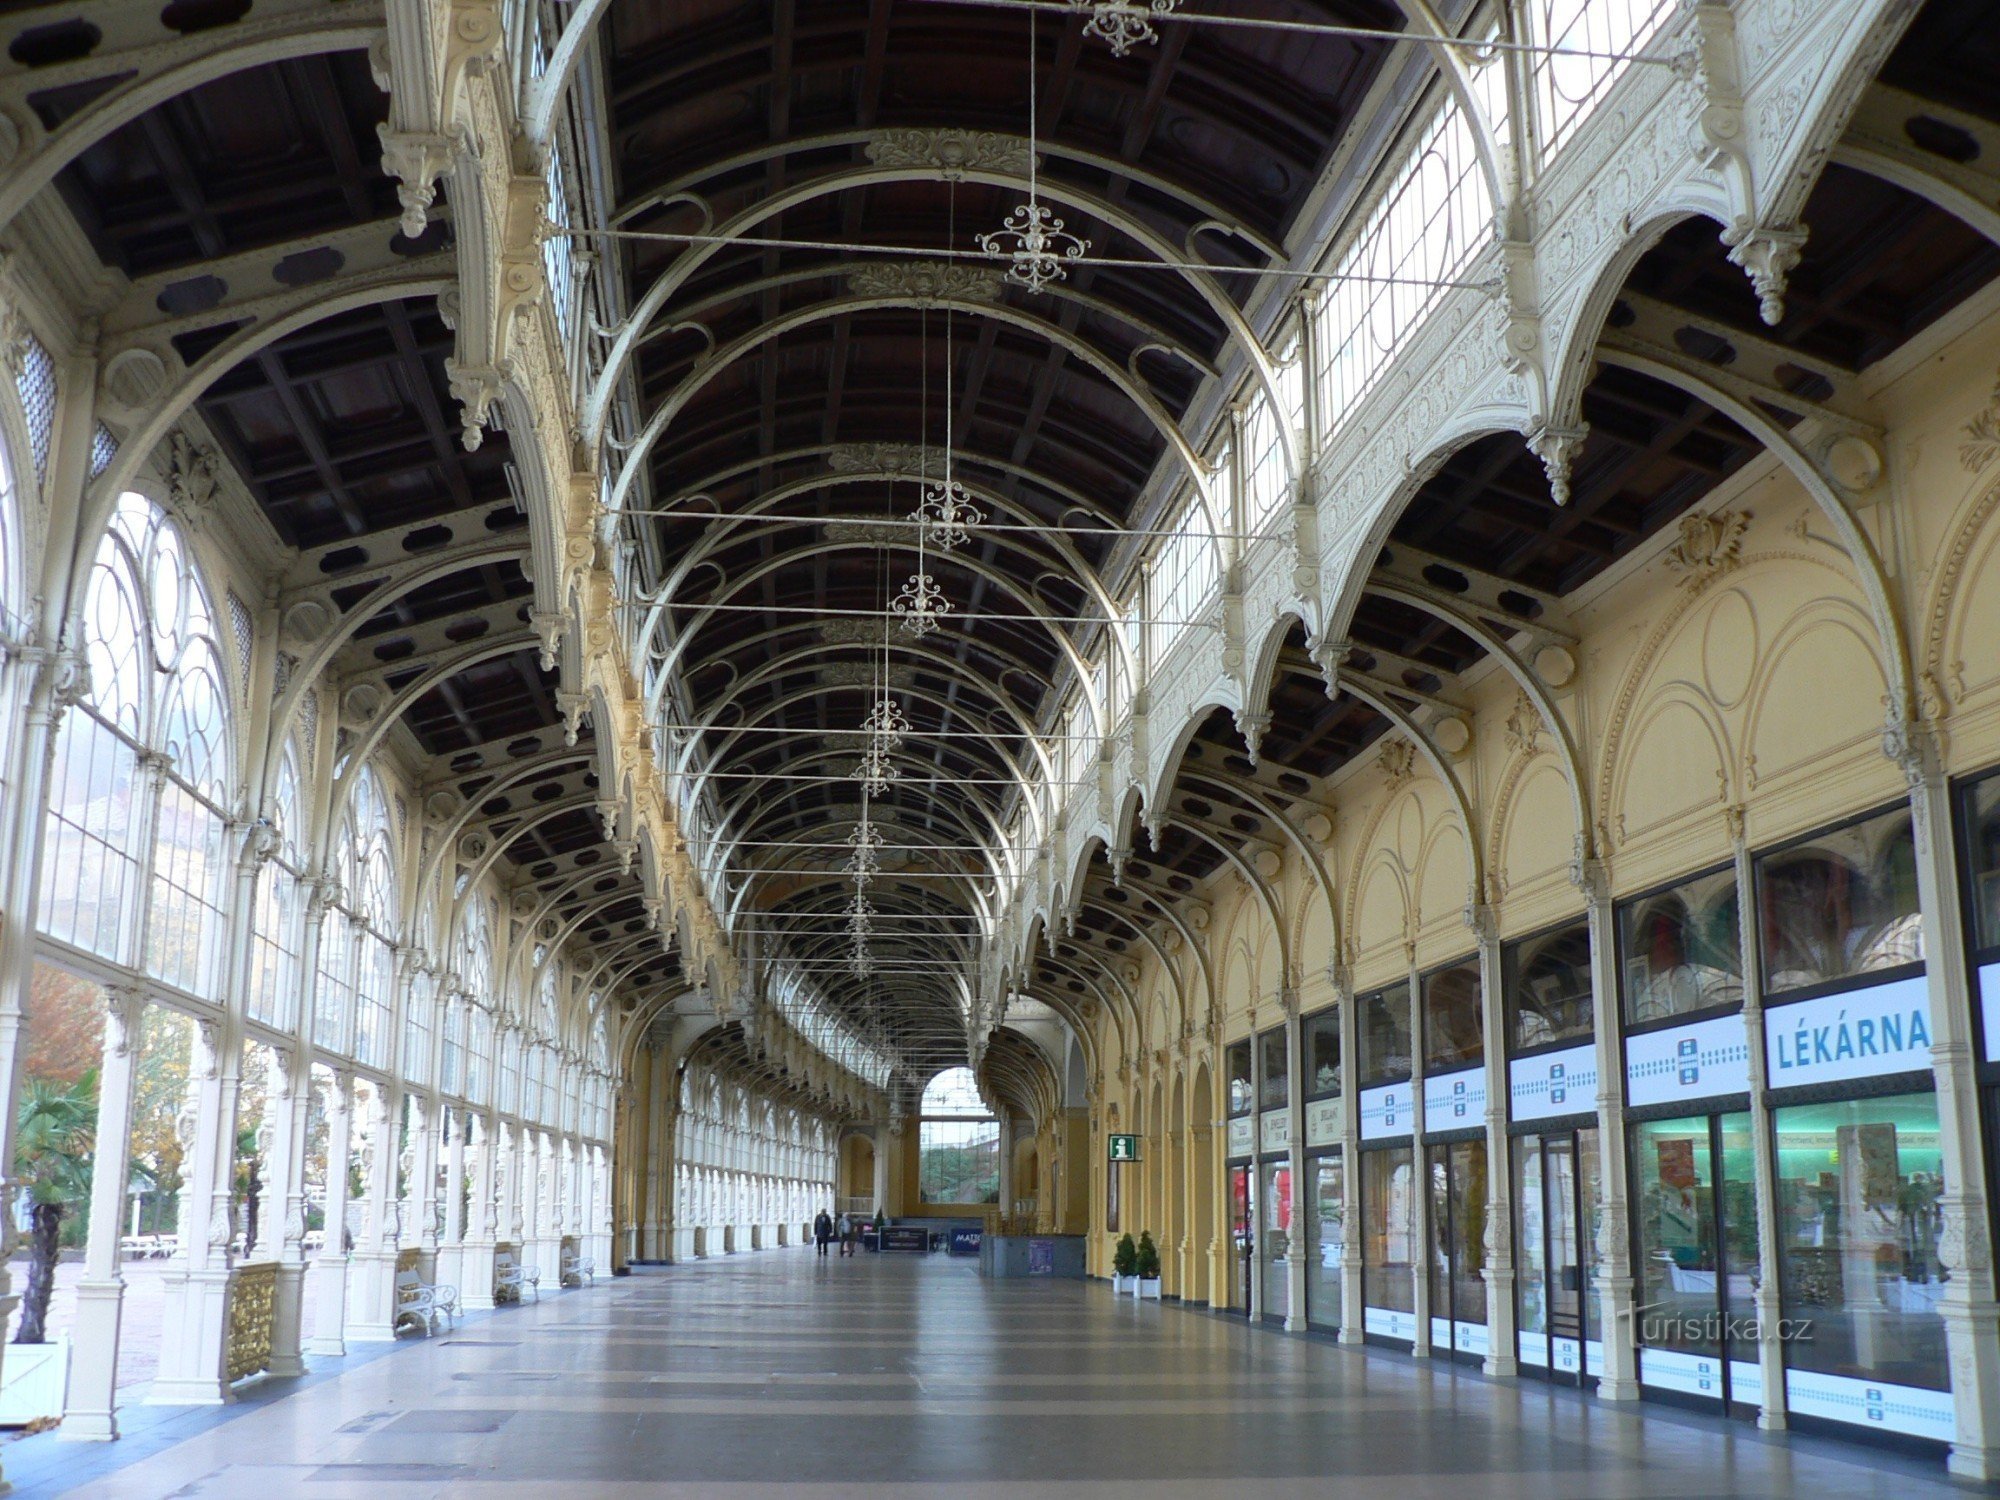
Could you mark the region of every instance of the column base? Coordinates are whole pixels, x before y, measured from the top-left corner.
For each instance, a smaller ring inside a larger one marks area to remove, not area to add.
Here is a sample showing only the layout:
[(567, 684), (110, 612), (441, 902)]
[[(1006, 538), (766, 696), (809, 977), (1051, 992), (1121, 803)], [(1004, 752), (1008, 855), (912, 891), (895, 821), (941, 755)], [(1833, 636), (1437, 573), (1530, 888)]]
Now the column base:
[(352, 1291), (344, 1337), (348, 1342), (389, 1342), (395, 1339), (395, 1296), (396, 1256), (395, 1251), (355, 1252), (350, 1258), (350, 1276)]
[(224, 1405), (235, 1399), (223, 1372), (228, 1329), (228, 1302), (231, 1273), (227, 1266), (188, 1270), (166, 1277), (166, 1305), (162, 1331), (160, 1374), (155, 1379), (146, 1398), (146, 1405)]
[(495, 1251), (493, 1242), (468, 1240), (463, 1247), (458, 1285), (461, 1308), (465, 1311), (486, 1311), (495, 1308), (493, 1293)]
[(115, 1271), (109, 1280), (79, 1282), (60, 1432), (65, 1441), (110, 1441), (119, 1436), (116, 1418), (117, 1363), (122, 1316), (124, 1284)]
[(1946, 1462), (1947, 1471), (1955, 1477), (1982, 1482), (1990, 1481), (2000, 1474), (2000, 1450), (1992, 1446), (1956, 1443), (1950, 1448)]
[(343, 1334), (346, 1310), (347, 1259), (344, 1253), (318, 1256), (312, 1264), (311, 1293), (316, 1303), (316, 1334), (302, 1344), (302, 1353), (316, 1357), (344, 1358), (346, 1350)]
[(1518, 1358), (1496, 1354), (1489, 1354), (1482, 1363), (1482, 1371), (1486, 1376), (1512, 1379), (1518, 1376)]
[(217, 1406), (233, 1404), (236, 1398), (230, 1386), (219, 1378), (214, 1379), (180, 1380), (154, 1380), (143, 1403), (149, 1406)]
[(1612, 1379), (1606, 1378), (1600, 1380), (1597, 1390), (1597, 1398), (1604, 1401), (1621, 1402), (1635, 1402), (1640, 1399), (1641, 1392), (1639, 1382), (1635, 1379)]

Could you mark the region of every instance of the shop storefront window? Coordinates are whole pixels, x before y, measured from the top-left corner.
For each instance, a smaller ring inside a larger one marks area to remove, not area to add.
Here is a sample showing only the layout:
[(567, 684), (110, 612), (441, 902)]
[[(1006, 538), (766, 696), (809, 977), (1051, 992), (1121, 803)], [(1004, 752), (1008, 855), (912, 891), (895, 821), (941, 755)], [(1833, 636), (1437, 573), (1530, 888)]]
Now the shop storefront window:
[(1410, 986), (1401, 982), (1356, 999), (1361, 1080), (1365, 1083), (1410, 1077), (1412, 1066)]
[(1511, 1049), (1518, 1052), (1590, 1039), (1595, 1029), (1588, 925), (1580, 922), (1506, 945), (1502, 953), (1503, 993)]
[(1336, 1328), (1340, 1323), (1345, 1210), (1343, 1161), (1338, 1152), (1307, 1160), (1305, 1167), (1308, 1188), (1303, 1205), (1306, 1215), (1302, 1252), (1310, 1256), (1306, 1268), (1307, 1321), (1318, 1327)]
[(1477, 961), (1469, 960), (1422, 977), (1425, 1068), (1429, 1075), (1477, 1065), (1483, 1055), (1483, 1014), (1480, 976)]
[(1778, 1186), (1781, 1287), (1786, 1317), (1811, 1324), (1808, 1331), (1785, 1342), (1788, 1369), (1938, 1390), (1949, 1387), (1944, 1326), (1938, 1310), (1948, 1280), (1938, 1254), (1944, 1186), (1935, 1095), (1924, 1093), (1782, 1108), (1774, 1112)]
[(1911, 814), (1901, 806), (1764, 855), (1757, 860), (1757, 893), (1766, 998), (1923, 962)]
[(1416, 1257), (1415, 1222), (1416, 1190), (1411, 1147), (1402, 1147), (1362, 1152), (1363, 1290), (1367, 1313), (1366, 1331), (1407, 1339), (1414, 1338), (1414, 1276)]
[(1589, 1128), (1543, 1135), (1518, 1137), (1512, 1142), (1517, 1266), (1516, 1288), (1519, 1356), (1524, 1368), (1573, 1380), (1602, 1373), (1596, 1234), (1601, 1186), (1597, 1131)]
[(1340, 1092), (1341, 1084), (1341, 1060), (1338, 1009), (1334, 1008), (1309, 1017), (1303, 1021), (1302, 1053), (1306, 1070), (1305, 1089), (1308, 1098)]
[(1288, 1102), (1288, 1066), (1286, 1037), (1283, 1028), (1264, 1033), (1259, 1040), (1261, 1082), (1259, 1098), (1259, 1109), (1283, 1108)]
[(1232, 1257), (1229, 1278), (1229, 1305), (1239, 1311), (1248, 1311), (1248, 1272), (1254, 1241), (1251, 1213), (1252, 1173), (1248, 1165), (1230, 1168)]
[(1688, 880), (1674, 887), (1621, 905), (1616, 913), (1626, 1021), (1631, 1026), (1647, 1025), (1683, 1015), (1738, 1005), (1742, 1002), (1740, 917), (1734, 872), (1722, 870)]

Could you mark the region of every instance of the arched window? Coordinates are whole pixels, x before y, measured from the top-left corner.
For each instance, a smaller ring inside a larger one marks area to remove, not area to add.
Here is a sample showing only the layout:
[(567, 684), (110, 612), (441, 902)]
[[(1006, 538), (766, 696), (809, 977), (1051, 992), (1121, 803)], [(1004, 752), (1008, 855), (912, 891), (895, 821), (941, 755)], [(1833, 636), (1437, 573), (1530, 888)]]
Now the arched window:
[(999, 1127), (980, 1095), (972, 1069), (961, 1067), (938, 1072), (923, 1092), (920, 1110), (920, 1191), (923, 1202), (959, 1204), (998, 1203), (999, 1186)]
[[(229, 863), (223, 836), (233, 770), (231, 699), (209, 598), (179, 530), (159, 507), (135, 492), (122, 496), (101, 544), (86, 590), (83, 625), (90, 679), (88, 695), (62, 719), (52, 766), (40, 911), (40, 927), (52, 937), (147, 972), (189, 994), (215, 999)], [(143, 931), (136, 917), (140, 890), (149, 892)]]
[(354, 788), (349, 825), (347, 894), (358, 930), (359, 951), (356, 974), (354, 1057), (366, 1066), (387, 1067), (393, 1040), (390, 1030), (394, 999), (394, 962), (393, 939), (397, 924), (395, 864), (386, 800), (371, 767), (363, 767)]
[(302, 859), (300, 849), (300, 781), (294, 748), (288, 744), (282, 754), (271, 814), (278, 850), (262, 873), (257, 886), (253, 925), (251, 985), (248, 1004), (251, 1019), (282, 1032), (289, 1032), (297, 1025), (297, 996), (300, 989), (299, 954)]

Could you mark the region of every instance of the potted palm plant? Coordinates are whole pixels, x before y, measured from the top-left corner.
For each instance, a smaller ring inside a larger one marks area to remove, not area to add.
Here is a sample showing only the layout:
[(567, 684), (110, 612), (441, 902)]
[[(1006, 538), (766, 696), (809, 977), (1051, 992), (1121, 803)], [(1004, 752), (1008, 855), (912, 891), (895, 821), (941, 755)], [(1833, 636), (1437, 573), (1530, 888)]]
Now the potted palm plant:
[(1161, 1294), (1161, 1257), (1150, 1231), (1142, 1233), (1136, 1250), (1135, 1275), (1135, 1295), (1140, 1299), (1160, 1300)]
[(1114, 1294), (1119, 1295), (1132, 1294), (1136, 1296), (1138, 1291), (1137, 1263), (1139, 1253), (1131, 1234), (1127, 1232), (1121, 1236), (1114, 1250), (1113, 1269)]

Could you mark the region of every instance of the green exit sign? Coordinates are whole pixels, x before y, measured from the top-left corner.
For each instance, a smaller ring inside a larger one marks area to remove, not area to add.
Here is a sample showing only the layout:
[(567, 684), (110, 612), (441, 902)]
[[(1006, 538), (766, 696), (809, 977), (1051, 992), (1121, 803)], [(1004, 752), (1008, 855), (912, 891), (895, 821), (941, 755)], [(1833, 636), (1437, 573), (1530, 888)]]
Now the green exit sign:
[(1140, 1160), (1139, 1142), (1141, 1138), (1134, 1134), (1113, 1134), (1108, 1136), (1109, 1150), (1109, 1160), (1113, 1162), (1127, 1161), (1136, 1162)]

